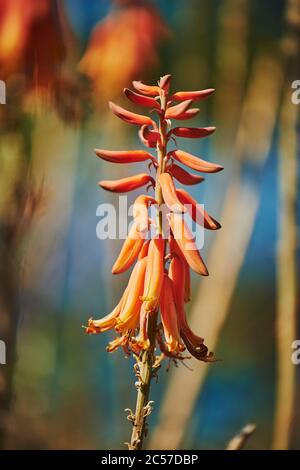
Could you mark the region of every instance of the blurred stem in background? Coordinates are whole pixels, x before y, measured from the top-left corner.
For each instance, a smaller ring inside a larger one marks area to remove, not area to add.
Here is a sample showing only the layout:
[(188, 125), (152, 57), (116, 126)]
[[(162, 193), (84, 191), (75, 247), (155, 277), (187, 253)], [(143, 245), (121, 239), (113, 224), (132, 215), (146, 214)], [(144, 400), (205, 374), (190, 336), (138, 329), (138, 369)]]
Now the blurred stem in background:
[(277, 359), (277, 396), (274, 428), (273, 449), (289, 449), (291, 439), (295, 400), (295, 381), (296, 367), (291, 360), (291, 349), (293, 341), (297, 338), (296, 327), (297, 297), (296, 257), (297, 239), (296, 209), (297, 199), (297, 149), (297, 136), (298, 108), (296, 104), (292, 103), (291, 96), (292, 92), (291, 85), (294, 80), (299, 78), (299, 65), (300, 15), (300, 0), (289, 0), (286, 7), (287, 35), (283, 43), (287, 70), (282, 107), (280, 116), (279, 169), (278, 178), (280, 197), (278, 246), (277, 259), (277, 310), (276, 333)]
[[(189, 319), (192, 328), (200, 330), (210, 341), (209, 348), (215, 351), (218, 340), (228, 316), (230, 305), (235, 289), (237, 280), (254, 226), (259, 201), (260, 179), (262, 169), (269, 152), (276, 121), (278, 106), (283, 80), (281, 64), (268, 53), (261, 53), (254, 61), (253, 68), (243, 106), (234, 152), (235, 163), (238, 167), (227, 191), (221, 217), (222, 234), (217, 236), (209, 254), (208, 263), (211, 267), (211, 277), (200, 285), (194, 301)], [(173, 370), (162, 405), (157, 428), (150, 443), (150, 449), (175, 449), (179, 447), (189, 425), (191, 416), (203, 385), (208, 370), (207, 366), (192, 360), (190, 364), (194, 373), (184, 368)], [(248, 181), (242, 171), (246, 167), (251, 170), (252, 179)], [(233, 231), (232, 227), (236, 226), (236, 220), (240, 229)]]
[(61, 398), (63, 368), (61, 364), (65, 364), (64, 358), (66, 337), (67, 317), (70, 306), (71, 282), (71, 277), (73, 265), (74, 245), (74, 238), (76, 218), (76, 213), (79, 196), (80, 198), (81, 179), (80, 164), (85, 152), (84, 145), (84, 140), (85, 126), (83, 122), (78, 129), (78, 147), (75, 158), (74, 165), (74, 186), (71, 198), (71, 205), (67, 230), (64, 244), (65, 262), (62, 286), (60, 307), (58, 313), (56, 328), (57, 328), (55, 338), (56, 339), (55, 350), (54, 370), (51, 389), (50, 392), (52, 405), (55, 409), (59, 405)]
[(0, 449), (5, 447), (5, 439), (10, 426), (9, 415), (14, 398), (13, 387), (13, 381), (17, 358), (16, 350), (17, 344), (17, 331), (20, 312), (19, 303), (21, 268), (22, 259), (21, 248), (33, 218), (43, 198), (43, 185), (35, 186), (31, 174), (31, 141), (33, 122), (29, 115), (19, 110), (19, 114), (16, 118), (20, 125), (17, 133), (13, 133), (19, 145), (19, 158), (14, 159), (14, 175), (7, 195), (6, 208), (1, 211), (0, 228), (0, 255), (1, 259), (0, 274), (0, 307), (1, 311), (0, 322), (0, 329), (1, 339), (5, 342), (7, 350), (7, 364), (0, 369)]
[[(217, 17), (218, 21), (215, 67), (216, 85), (217, 92), (214, 101), (214, 112), (216, 124), (218, 131), (215, 137), (215, 146), (217, 153), (221, 150), (223, 154), (225, 148), (226, 155), (231, 156), (232, 152), (232, 142), (234, 141), (237, 130), (245, 88), (248, 69), (249, 50), (247, 44), (249, 30), (250, 12), (250, 4), (249, 0), (226, 0), (220, 3), (219, 9)], [(235, 162), (231, 160), (231, 165), (235, 167)]]
[(249, 439), (255, 431), (256, 427), (256, 425), (252, 423), (249, 423), (235, 436), (231, 439), (226, 448), (226, 450), (242, 450)]

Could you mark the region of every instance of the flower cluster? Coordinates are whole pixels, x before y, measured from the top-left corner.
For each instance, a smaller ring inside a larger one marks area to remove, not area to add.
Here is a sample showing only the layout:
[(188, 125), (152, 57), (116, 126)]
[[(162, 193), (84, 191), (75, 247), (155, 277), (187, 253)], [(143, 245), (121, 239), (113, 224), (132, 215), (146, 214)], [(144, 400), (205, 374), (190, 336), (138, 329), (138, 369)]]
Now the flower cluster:
[[(213, 89), (197, 91), (170, 93), (171, 75), (166, 75), (160, 79), (157, 86), (150, 86), (138, 81), (132, 82), (136, 91), (124, 90), (125, 96), (134, 103), (151, 109), (151, 116), (136, 114), (110, 102), (110, 107), (113, 113), (126, 122), (139, 126), (139, 138), (148, 149), (155, 148), (158, 154), (155, 158), (149, 151), (139, 150), (121, 151), (95, 150), (97, 156), (109, 162), (120, 163), (149, 162), (149, 172), (132, 176), (115, 181), (102, 181), (98, 184), (106, 190), (119, 193), (127, 192), (145, 186), (154, 188), (155, 196), (141, 195), (136, 199), (133, 210), (134, 221), (112, 270), (113, 274), (123, 273), (135, 264), (126, 288), (118, 304), (112, 312), (100, 320), (89, 319), (87, 333), (99, 333), (113, 329), (120, 335), (108, 345), (107, 351), (113, 351), (122, 346), (127, 353), (131, 351), (137, 354), (149, 348), (148, 323), (150, 316), (160, 312), (161, 322), (157, 327), (157, 342), (162, 352), (167, 356), (180, 359), (185, 348), (198, 360), (213, 361), (213, 354), (209, 353), (202, 337), (196, 335), (191, 331), (186, 318), (185, 305), (190, 299), (190, 269), (203, 276), (209, 275), (207, 269), (188, 226), (183, 216), (187, 210), (194, 221), (199, 222), (199, 210), (205, 228), (212, 230), (220, 229), (220, 224), (201, 208), (187, 191), (175, 188), (174, 179), (185, 185), (193, 185), (203, 181), (203, 177), (187, 172), (180, 164), (199, 172), (212, 173), (222, 170), (221, 166), (201, 159), (177, 148), (168, 151), (167, 146), (171, 140), (176, 142), (176, 137), (199, 138), (208, 136), (215, 131), (215, 127), (172, 127), (171, 121), (191, 119), (199, 113), (199, 109), (192, 107), (193, 102), (206, 98), (213, 93)], [(157, 207), (157, 220), (149, 218), (149, 205)], [(166, 238), (163, 227), (167, 224), (170, 230)], [(149, 230), (154, 228), (155, 235), (148, 239)], [(149, 174), (151, 166), (155, 170), (155, 179)], [(158, 117), (158, 123), (153, 119), (154, 111)], [(163, 203), (167, 208), (166, 213), (161, 210)]]

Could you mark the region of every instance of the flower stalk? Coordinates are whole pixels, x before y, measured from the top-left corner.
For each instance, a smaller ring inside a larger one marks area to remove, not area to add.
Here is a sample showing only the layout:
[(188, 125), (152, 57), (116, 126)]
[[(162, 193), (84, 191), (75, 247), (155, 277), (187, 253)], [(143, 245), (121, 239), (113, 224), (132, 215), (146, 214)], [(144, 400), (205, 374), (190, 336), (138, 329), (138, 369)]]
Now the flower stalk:
[[(137, 396), (135, 412), (132, 416), (133, 427), (130, 444), (128, 444), (129, 450), (142, 450), (144, 438), (147, 432), (146, 423), (146, 418), (151, 413), (152, 407), (152, 403), (149, 399), (151, 380), (155, 374), (155, 350), (157, 331), (157, 324), (158, 310), (148, 317), (147, 331), (150, 344), (150, 349), (142, 351), (141, 360), (137, 358), (136, 371), (139, 380), (137, 383)], [(163, 236), (162, 211), (160, 207), (163, 203), (163, 199), (162, 190), (159, 181), (159, 177), (164, 171), (164, 163), (166, 155), (166, 127), (165, 122), (166, 100), (165, 95), (161, 95), (160, 98), (162, 112), (159, 121), (159, 131), (160, 138), (157, 144), (157, 156), (158, 166), (156, 175), (155, 194), (155, 199), (158, 205), (157, 218), (158, 234)]]

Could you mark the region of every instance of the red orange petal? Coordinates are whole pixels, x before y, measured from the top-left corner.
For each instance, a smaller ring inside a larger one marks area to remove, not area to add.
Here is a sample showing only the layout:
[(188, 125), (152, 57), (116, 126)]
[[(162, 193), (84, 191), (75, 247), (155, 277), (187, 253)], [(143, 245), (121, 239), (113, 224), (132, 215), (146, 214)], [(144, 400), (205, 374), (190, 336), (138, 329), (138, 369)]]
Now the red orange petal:
[(131, 124), (138, 125), (152, 125), (152, 120), (147, 116), (142, 115), (131, 112), (117, 105), (112, 102), (109, 102), (109, 106), (112, 111), (116, 116), (125, 121)]
[(200, 183), (204, 181), (204, 177), (198, 175), (192, 174), (188, 172), (179, 166), (175, 164), (171, 164), (168, 168), (168, 170), (167, 170), (176, 180), (185, 185), (195, 185)]
[(133, 216), (135, 221), (137, 225), (137, 230), (142, 231), (148, 230), (149, 224), (149, 219), (148, 208), (150, 204), (154, 204), (157, 202), (156, 201), (153, 197), (145, 195), (141, 195), (136, 198), (136, 199), (133, 206)]
[(165, 241), (161, 236), (150, 241), (149, 249), (147, 259), (147, 266), (146, 270), (143, 296), (142, 300), (146, 303), (144, 304), (146, 312), (152, 312), (157, 309), (163, 281), (164, 267), (164, 255)]
[(102, 188), (108, 191), (120, 193), (129, 192), (136, 189), (149, 184), (155, 185), (155, 180), (149, 175), (145, 173), (140, 174), (117, 180), (103, 180), (98, 183)]
[(134, 262), (138, 256), (143, 246), (144, 242), (144, 236), (138, 229), (136, 224), (134, 223), (123, 245), (119, 255), (113, 266), (112, 270), (112, 274), (119, 274), (125, 272)]
[(133, 163), (147, 161), (157, 161), (152, 155), (145, 151), (141, 150), (118, 151), (114, 151), (99, 149), (94, 150), (98, 157), (108, 162), (124, 164), (129, 163)]
[(216, 128), (214, 127), (193, 128), (187, 127), (175, 127), (169, 132), (178, 137), (189, 138), (203, 138), (208, 136), (215, 132)]
[(184, 112), (178, 115), (177, 115), (176, 119), (179, 120), (186, 120), (191, 119), (199, 114), (200, 110), (199, 108), (192, 108), (188, 109)]
[(159, 177), (159, 181), (161, 188), (164, 200), (166, 204), (171, 211), (176, 212), (182, 213), (186, 211), (185, 207), (184, 206), (179, 200), (176, 193), (176, 189), (174, 185), (173, 180), (169, 173), (164, 172), (166, 173), (162, 173)]
[(168, 74), (160, 78), (159, 85), (159, 86), (166, 94), (169, 93), (171, 78), (172, 78), (171, 74)]
[(172, 282), (166, 273), (164, 276), (163, 284), (160, 301), (160, 308), (161, 316), (166, 343), (169, 352), (176, 351), (183, 351), (184, 347), (180, 340), (180, 334), (178, 324), (177, 314), (173, 291)]
[(147, 264), (147, 258), (143, 258), (137, 262), (131, 274), (127, 287), (129, 295), (126, 297), (126, 301), (122, 305), (121, 310), (116, 322), (116, 330), (118, 331), (135, 330), (138, 324), (141, 305), (142, 305), (141, 298), (143, 293), (145, 272)]
[(185, 222), (183, 218), (180, 214), (170, 213), (169, 216), (169, 222), (175, 239), (182, 254), (191, 268), (193, 270), (197, 273), (207, 277), (208, 271), (196, 246), (195, 239), (191, 233)]
[[(186, 303), (190, 301), (191, 297), (191, 285), (190, 272), (190, 268), (185, 258), (184, 258), (178, 245), (174, 239), (172, 235), (169, 239), (170, 251), (171, 255), (174, 257), (178, 257), (181, 261), (183, 265), (184, 269), (184, 273), (182, 274), (182, 278), (181, 282), (184, 286), (184, 302)], [(169, 276), (170, 274), (170, 268), (169, 270)], [(182, 281), (184, 278), (184, 284)], [(180, 290), (177, 291), (180, 292)]]
[(128, 99), (134, 103), (139, 105), (148, 107), (153, 108), (160, 109), (160, 105), (159, 104), (154, 98), (136, 93), (131, 90), (125, 87), (124, 92)]
[(166, 112), (165, 117), (168, 119), (177, 119), (177, 117), (182, 115), (182, 113), (186, 112), (189, 107), (192, 103), (192, 100), (186, 100), (174, 106), (168, 107)]
[(189, 100), (196, 101), (201, 100), (211, 95), (216, 90), (212, 89), (204, 89), (206, 90), (192, 91), (184, 91), (176, 92), (176, 93), (172, 95), (171, 99), (175, 101), (180, 101)]
[(140, 81), (133, 81), (132, 83), (135, 89), (141, 93), (145, 94), (146, 95), (154, 97), (159, 95), (159, 91), (160, 91), (158, 86), (150, 86), (145, 84)]
[(146, 146), (150, 148), (156, 148), (157, 145), (160, 141), (160, 135), (157, 131), (150, 130), (148, 126), (144, 125), (139, 131), (139, 137), (142, 143)]
[(172, 157), (177, 161), (197, 171), (207, 173), (214, 173), (223, 170), (223, 166), (206, 161), (187, 152), (180, 150), (175, 150), (168, 153), (168, 157)]
[(183, 189), (177, 189), (177, 194), (179, 199), (185, 206), (189, 212), (193, 220), (197, 223), (204, 226), (207, 229), (214, 230), (221, 229), (221, 224), (208, 214), (203, 208), (201, 204), (198, 204), (196, 200), (192, 198), (192, 197), (188, 192)]

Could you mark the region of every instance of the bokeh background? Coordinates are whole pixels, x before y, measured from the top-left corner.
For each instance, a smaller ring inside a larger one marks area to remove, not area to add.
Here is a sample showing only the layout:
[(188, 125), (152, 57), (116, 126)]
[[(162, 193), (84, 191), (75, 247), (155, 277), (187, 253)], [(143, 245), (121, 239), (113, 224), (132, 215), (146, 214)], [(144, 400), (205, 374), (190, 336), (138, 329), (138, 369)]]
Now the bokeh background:
[(100, 189), (96, 182), (137, 171), (129, 166), (116, 167), (94, 157), (93, 148), (141, 148), (135, 130), (108, 113), (107, 99), (123, 104), (122, 90), (133, 78), (155, 83), (161, 74), (172, 73), (174, 90), (216, 88), (216, 93), (202, 104), (200, 116), (192, 122), (196, 125), (217, 125), (217, 132), (208, 140), (185, 144), (185, 148), (225, 166), (223, 173), (209, 176), (193, 193), (223, 225), (222, 231), (207, 234), (203, 254), (211, 274), (209, 278), (193, 278), (193, 300), (189, 306), (190, 322), (221, 361), (214, 364), (190, 363), (191, 370), (164, 364), (150, 394), (155, 403), (149, 422), (149, 448), (223, 449), (247, 422), (258, 426), (246, 445), (248, 449), (300, 448), (299, 406), (300, 368), (291, 363), (291, 342), (300, 337), (296, 319), (298, 307), (296, 267), (299, 254), (299, 206), (297, 202), (298, 106), (291, 103), (292, 81), (300, 78), (299, 61), (300, 1), (294, 0), (37, 0), (0, 0), (0, 79), (6, 81), (6, 104), (0, 106), (0, 338), (7, 343), (7, 365), (0, 367), (0, 449), (123, 449), (132, 429), (123, 409), (135, 406), (133, 363), (119, 351), (111, 355), (104, 351), (111, 334), (86, 336), (82, 327), (90, 316), (101, 317), (115, 305), (126, 283), (127, 274), (114, 277), (109, 272), (122, 242), (96, 239), (97, 207), (102, 202), (118, 202), (116, 197)]

